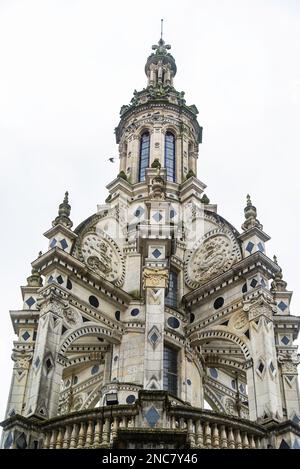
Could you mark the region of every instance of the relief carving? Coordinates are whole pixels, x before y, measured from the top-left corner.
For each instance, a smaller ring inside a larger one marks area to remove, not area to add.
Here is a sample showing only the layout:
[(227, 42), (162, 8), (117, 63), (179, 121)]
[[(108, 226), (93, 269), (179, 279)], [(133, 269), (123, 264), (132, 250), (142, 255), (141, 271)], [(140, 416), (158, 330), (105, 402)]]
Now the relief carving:
[(247, 314), (244, 311), (240, 311), (236, 313), (235, 313), (232, 317), (229, 325), (231, 326), (238, 331), (246, 330), (244, 329), (248, 328), (248, 324), (249, 325)]
[(119, 249), (114, 241), (109, 238), (104, 232), (100, 233), (91, 232), (84, 236), (81, 246), (81, 254), (86, 265), (97, 274), (100, 275), (116, 285), (121, 286), (123, 282), (125, 273), (125, 267), (124, 260)]
[(191, 287), (196, 288), (229, 269), (240, 257), (239, 249), (232, 233), (221, 229), (216, 229), (206, 234), (202, 239), (189, 254), (186, 261), (185, 274), (186, 283)]
[(150, 268), (145, 268), (143, 272), (143, 287), (144, 289), (149, 287), (166, 288), (168, 283), (168, 270), (166, 269)]
[(70, 307), (66, 307), (63, 313), (63, 315), (64, 321), (69, 328), (70, 326), (70, 328), (78, 326), (82, 322), (81, 315), (74, 309)]

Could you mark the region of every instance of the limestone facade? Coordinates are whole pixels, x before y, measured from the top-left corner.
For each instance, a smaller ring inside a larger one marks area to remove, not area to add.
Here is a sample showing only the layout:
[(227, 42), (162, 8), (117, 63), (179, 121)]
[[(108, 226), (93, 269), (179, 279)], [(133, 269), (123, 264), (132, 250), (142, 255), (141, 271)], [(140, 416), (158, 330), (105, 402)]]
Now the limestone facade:
[[(10, 312), (14, 330), (18, 336), (13, 349), (14, 366), (1, 445), (6, 448), (37, 447), (57, 448), (106, 447), (218, 447), (227, 448), (300, 447), (300, 404), (297, 374), (299, 359), (294, 341), (298, 335), (300, 319), (290, 314), (290, 295), (276, 259), (267, 256), (267, 236), (248, 195), (244, 213), (245, 217), (241, 233), (220, 215), (204, 193), (206, 185), (197, 178), (197, 160), (203, 131), (197, 121), (197, 108), (186, 104), (184, 93), (174, 89), (176, 63), (162, 38), (146, 63), (147, 86), (140, 92), (135, 91), (130, 104), (121, 108), (120, 121), (115, 131), (120, 157), (119, 175), (107, 186), (109, 194), (105, 204), (73, 230), (67, 192), (52, 226), (45, 234), (49, 241), (48, 249), (32, 262), (32, 274), (22, 289), (23, 305), (20, 310)], [(150, 441), (147, 432), (156, 429), (157, 437)]]

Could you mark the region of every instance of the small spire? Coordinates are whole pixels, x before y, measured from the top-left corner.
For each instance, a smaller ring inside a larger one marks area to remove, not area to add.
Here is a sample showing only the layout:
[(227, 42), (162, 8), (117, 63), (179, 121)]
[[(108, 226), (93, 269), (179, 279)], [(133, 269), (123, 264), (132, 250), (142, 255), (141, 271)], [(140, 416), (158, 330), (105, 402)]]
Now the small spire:
[(69, 203), (69, 194), (66, 190), (65, 195), (63, 201), (59, 206), (58, 215), (52, 223), (53, 227), (59, 224), (66, 226), (67, 228), (71, 228), (73, 226), (73, 222), (71, 221), (69, 217), (71, 212), (71, 207)]
[(37, 269), (33, 268), (32, 269), (31, 274), (27, 279), (27, 286), (34, 287), (39, 287), (43, 285), (43, 282), (41, 277)]
[(286, 291), (287, 284), (288, 283), (283, 280), (282, 268), (279, 266), (278, 262), (277, 257), (275, 254), (273, 257), (274, 262), (279, 268), (279, 270), (275, 273), (274, 278), (274, 279), (271, 284), (271, 291)]
[(163, 21), (165, 20), (161, 19), (161, 40), (163, 40)]
[(263, 227), (257, 218), (257, 212), (256, 207), (252, 205), (251, 197), (248, 193), (246, 199), (247, 201), (246, 206), (244, 210), (245, 218), (245, 220), (241, 228), (245, 231), (249, 229), (255, 227), (259, 227), (257, 228), (262, 229)]

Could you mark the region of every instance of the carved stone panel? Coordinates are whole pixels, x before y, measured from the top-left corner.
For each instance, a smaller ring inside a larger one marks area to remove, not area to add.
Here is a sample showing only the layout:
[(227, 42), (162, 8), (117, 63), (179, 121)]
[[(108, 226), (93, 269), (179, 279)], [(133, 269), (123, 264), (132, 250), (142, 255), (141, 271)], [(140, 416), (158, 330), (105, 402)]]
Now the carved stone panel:
[(123, 257), (120, 250), (115, 242), (107, 235), (103, 233), (90, 232), (85, 235), (82, 241), (81, 248), (81, 254), (87, 266), (96, 273), (113, 283), (117, 286), (121, 286), (123, 284), (125, 272), (125, 265)]
[(168, 277), (168, 270), (166, 269), (152, 268), (145, 268), (143, 272), (143, 287), (144, 289), (150, 287), (165, 288), (167, 287)]
[(226, 271), (236, 262), (241, 258), (240, 250), (234, 236), (230, 231), (221, 228), (217, 228), (207, 233), (196, 243), (194, 247), (189, 253), (186, 259), (185, 266), (185, 278), (186, 284), (193, 288), (196, 288), (212, 279), (214, 277)]

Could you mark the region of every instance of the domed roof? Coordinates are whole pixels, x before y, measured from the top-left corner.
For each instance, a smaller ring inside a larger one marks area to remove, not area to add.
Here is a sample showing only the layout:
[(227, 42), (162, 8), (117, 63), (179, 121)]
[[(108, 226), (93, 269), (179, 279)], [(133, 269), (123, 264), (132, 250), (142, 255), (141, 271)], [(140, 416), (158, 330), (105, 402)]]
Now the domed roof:
[(162, 37), (157, 44), (159, 45), (154, 45), (153, 44), (152, 49), (156, 51), (150, 55), (147, 60), (145, 67), (145, 72), (147, 76), (148, 74), (151, 63), (156, 65), (161, 61), (164, 65), (169, 64), (173, 73), (173, 76), (175, 76), (177, 69), (174, 57), (167, 51), (172, 48), (171, 47), (170, 45), (166, 44)]

